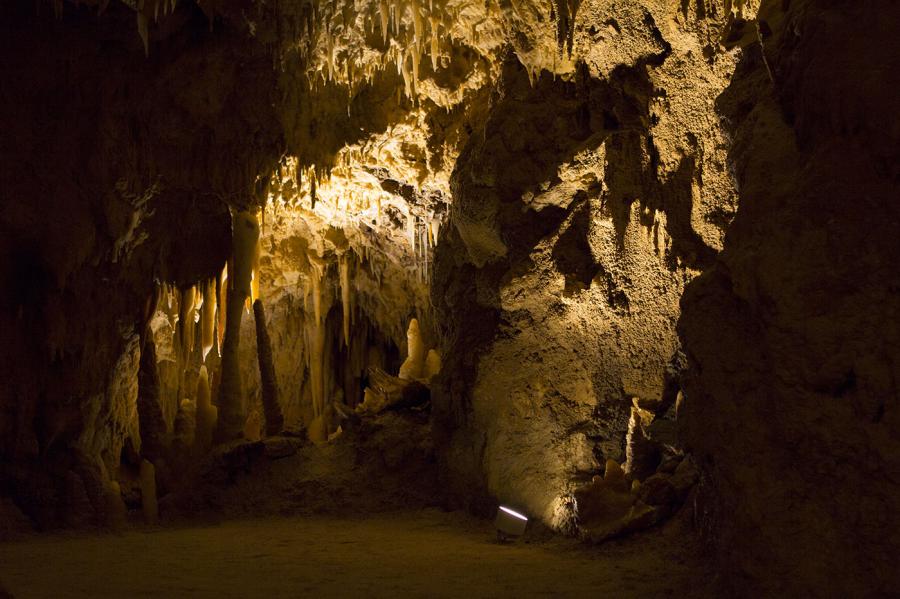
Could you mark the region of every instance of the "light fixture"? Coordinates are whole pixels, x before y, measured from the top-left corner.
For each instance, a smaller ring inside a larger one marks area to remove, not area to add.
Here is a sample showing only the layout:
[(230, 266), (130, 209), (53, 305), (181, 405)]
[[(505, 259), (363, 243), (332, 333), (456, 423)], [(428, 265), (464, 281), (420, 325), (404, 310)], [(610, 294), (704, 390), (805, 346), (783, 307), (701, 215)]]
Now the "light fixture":
[(495, 521), (495, 525), (498, 541), (502, 543), (522, 535), (525, 531), (529, 519), (524, 515), (511, 509), (501, 505), (499, 507)]

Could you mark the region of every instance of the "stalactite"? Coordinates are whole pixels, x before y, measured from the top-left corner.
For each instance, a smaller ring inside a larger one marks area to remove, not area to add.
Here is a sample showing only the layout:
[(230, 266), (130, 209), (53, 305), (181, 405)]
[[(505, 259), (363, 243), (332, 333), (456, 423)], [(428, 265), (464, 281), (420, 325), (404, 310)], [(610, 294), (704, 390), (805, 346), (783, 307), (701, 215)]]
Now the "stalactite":
[(328, 26), (326, 24), (325, 31), (325, 36), (327, 57), (328, 77), (329, 81), (334, 81), (334, 44), (332, 36)]
[(438, 18), (433, 14), (430, 18), (431, 30), (432, 34), (431, 35), (430, 55), (433, 71), (436, 72), (438, 67), (437, 62), (439, 55)]
[(262, 401), (265, 418), (265, 430), (267, 435), (274, 435), (282, 431), (284, 424), (284, 420), (279, 402), (277, 382), (270, 339), (268, 334), (264, 308), (261, 300), (256, 300), (253, 305), (257, 340), (257, 350), (260, 375)]
[(194, 334), (194, 311), (196, 300), (196, 288), (192, 286), (181, 291), (179, 322), (178, 326), (180, 341), (180, 348), (183, 359), (187, 360), (193, 350)]
[(235, 214), (233, 220), (233, 243), (234, 253), (232, 261), (234, 274), (227, 296), (227, 313), (221, 367), (221, 382), (219, 386), (219, 415), (215, 438), (217, 442), (226, 442), (241, 436), (245, 421), (244, 412), (244, 401), (239, 363), (240, 326), (245, 302), (250, 293), (250, 283), (252, 268), (253, 255), (259, 235), (258, 219), (255, 213), (246, 211)]
[(411, 77), (408, 69), (406, 65), (406, 58), (405, 54), (401, 54), (400, 62), (402, 78), (403, 78), (405, 95), (409, 98), (413, 98), (413, 93)]
[(205, 361), (214, 344), (216, 324), (216, 295), (215, 280), (210, 280), (202, 283), (203, 295), (203, 299), (201, 309), (201, 334), (202, 356), (203, 361)]
[(419, 69), (421, 54), (418, 48), (418, 44), (416, 44), (411, 51), (412, 65), (411, 87), (412, 91), (412, 98), (417, 101), (418, 95)]
[(217, 284), (218, 315), (217, 320), (217, 353), (221, 356), (224, 338), (226, 319), (227, 294), (228, 284), (228, 264), (226, 263)]
[(419, 5), (418, 0), (412, 0), (411, 7), (414, 29), (414, 43), (416, 47), (416, 53), (421, 54), (421, 48), (424, 38), (424, 28), (421, 11)]
[(379, 4), (380, 16), (380, 22), (382, 33), (383, 41), (386, 45), (388, 38), (388, 29), (389, 9), (386, 0), (380, 0)]
[(407, 217), (407, 235), (409, 243), (414, 256), (416, 255), (416, 243), (415, 239), (416, 231), (416, 218), (411, 212)]
[(145, 57), (149, 57), (149, 42), (148, 21), (146, 16), (142, 12), (138, 11), (137, 14), (137, 26), (139, 35), (142, 41), (145, 52)]

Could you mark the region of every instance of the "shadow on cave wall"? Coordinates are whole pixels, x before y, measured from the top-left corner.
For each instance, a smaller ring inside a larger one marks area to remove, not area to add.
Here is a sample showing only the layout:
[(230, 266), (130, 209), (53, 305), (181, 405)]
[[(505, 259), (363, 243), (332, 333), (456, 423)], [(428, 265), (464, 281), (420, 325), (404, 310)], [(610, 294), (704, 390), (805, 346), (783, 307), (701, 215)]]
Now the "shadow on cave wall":
[[(685, 158), (678, 172), (665, 183), (656, 180), (650, 135), (649, 103), (654, 90), (645, 70), (648, 63), (664, 60), (666, 54), (648, 57), (633, 67), (618, 67), (606, 81), (591, 78), (582, 64), (574, 81), (565, 81), (544, 73), (531, 85), (526, 71), (511, 52), (504, 62), (502, 74), (482, 124), (475, 128), (459, 158), (451, 182), (454, 197), (451, 209), (451, 226), (443, 227), (436, 253), (432, 295), (444, 338), (444, 373), (434, 391), (434, 427), (438, 446), (463, 445), (471, 448), (467, 455), (452, 457), (456, 464), (443, 463), (449, 489), (467, 497), (468, 508), (487, 514), (495, 506), (479, 476), (485, 441), (468, 426), (473, 388), (481, 355), (488, 350), (494, 340), (506, 334), (499, 293), (504, 283), (533, 269), (532, 253), (542, 240), (564, 228), (551, 254), (556, 265), (573, 287), (588, 287), (600, 277), (609, 288), (610, 305), (627, 311), (627, 298), (607, 280), (609, 275), (590, 249), (591, 220), (600, 217), (611, 219), (622, 251), (633, 202), (640, 202), (642, 208), (666, 212), (673, 245), (667, 256), (668, 268), (676, 268), (676, 260), (698, 269), (710, 264), (715, 254), (691, 228), (693, 161)], [(529, 200), (560, 185), (559, 167), (603, 143), (606, 147), (607, 175), (602, 182), (606, 188), (600, 214), (594, 213), (589, 200), (604, 194), (600, 187), (571, 195), (556, 204), (534, 208)], [(614, 425), (623, 442), (629, 404), (622, 403), (621, 412), (602, 416)]]
[(882, 120), (900, 111), (897, 94), (899, 6), (876, 3), (767, 3), (762, 11), (784, 25), (766, 27), (765, 50), (757, 43), (746, 48), (732, 81), (716, 102), (734, 136), (730, 156), (741, 194), (740, 206), (718, 260), (685, 290), (678, 330), (689, 359), (682, 424), (684, 439), (702, 467), (699, 516), (731, 592), (739, 596), (888, 596), (900, 588), (895, 559), (900, 543), (900, 387), (900, 333), (896, 325), (900, 307), (898, 176), (900, 131)]

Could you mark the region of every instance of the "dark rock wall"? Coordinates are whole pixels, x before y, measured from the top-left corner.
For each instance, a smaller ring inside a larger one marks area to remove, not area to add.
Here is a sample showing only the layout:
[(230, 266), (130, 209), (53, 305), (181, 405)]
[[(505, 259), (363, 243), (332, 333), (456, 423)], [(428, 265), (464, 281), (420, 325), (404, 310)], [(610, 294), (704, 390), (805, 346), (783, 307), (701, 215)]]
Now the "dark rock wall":
[(747, 596), (888, 596), (900, 587), (896, 562), (900, 539), (900, 336), (900, 217), (898, 89), (900, 69), (900, 10), (895, 2), (791, 2), (785, 15), (772, 6), (774, 27), (761, 54), (759, 44), (750, 47), (718, 104), (733, 128), (732, 160), (740, 188), (740, 208), (716, 265), (687, 287), (678, 328), (690, 362), (683, 413), (684, 439), (702, 464), (701, 521), (707, 528), (731, 590)]
[(100, 19), (94, 9), (66, 4), (60, 20), (45, 5), (38, 15), (32, 2), (8, 2), (0, 10), (0, 242), (0, 403), (0, 490), (9, 493), (43, 526), (59, 525), (71, 513), (103, 511), (96, 493), (114, 473), (129, 424), (134, 421), (139, 335), (151, 307), (156, 279), (186, 285), (219, 272), (230, 251), (229, 205), (251, 204), (256, 174), (278, 159), (279, 134), (267, 98), (274, 88), (274, 76), (265, 49), (231, 33), (223, 22), (212, 33), (204, 15), (188, 4), (158, 26), (148, 59), (136, 31), (134, 12), (115, 2)]

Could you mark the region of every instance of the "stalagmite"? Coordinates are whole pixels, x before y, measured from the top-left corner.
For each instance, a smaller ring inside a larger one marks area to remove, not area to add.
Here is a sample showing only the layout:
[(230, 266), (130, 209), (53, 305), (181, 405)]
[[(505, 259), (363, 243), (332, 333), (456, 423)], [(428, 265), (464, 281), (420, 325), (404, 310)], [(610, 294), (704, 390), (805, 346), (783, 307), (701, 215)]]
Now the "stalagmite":
[(245, 423), (242, 384), (239, 363), (240, 326), (245, 301), (250, 293), (250, 281), (252, 269), (253, 256), (259, 235), (258, 219), (255, 213), (246, 211), (235, 214), (233, 220), (233, 267), (234, 274), (227, 295), (226, 329), (222, 353), (221, 374), (221, 382), (219, 386), (219, 415), (215, 438), (216, 442), (226, 442), (240, 437)]
[(201, 308), (201, 334), (202, 356), (204, 362), (214, 343), (216, 324), (216, 292), (214, 280), (209, 280), (203, 284), (203, 302)]
[(423, 379), (430, 380), (440, 372), (441, 368), (441, 359), (439, 353), (434, 349), (429, 350), (425, 360), (424, 373)]
[(433, 246), (437, 244), (438, 237), (440, 226), (440, 220), (436, 219), (431, 219), (428, 224), (429, 228), (430, 238), (431, 236), (431, 242)]
[(189, 399), (183, 399), (180, 404), (179, 408), (174, 421), (173, 432), (173, 440), (172, 447), (174, 453), (188, 454), (195, 444), (196, 432), (196, 405), (194, 401)]
[(243, 435), (246, 440), (255, 442), (261, 439), (260, 431), (261, 431), (262, 420), (257, 410), (252, 410), (246, 419), (243, 430)]
[[(251, 281), (256, 249), (259, 238), (259, 224), (257, 215), (252, 211), (236, 212), (233, 219), (233, 253), (232, 264), (234, 272), (230, 287), (239, 291), (245, 296), (249, 295), (251, 291)], [(229, 273), (230, 278), (233, 273)]]
[(149, 524), (156, 524), (158, 520), (158, 510), (157, 495), (155, 475), (155, 468), (152, 463), (145, 459), (141, 461), (140, 470), (141, 495), (142, 503), (142, 509), (145, 521)]
[(165, 449), (166, 426), (160, 402), (160, 382), (154, 341), (152, 337), (146, 337), (141, 353), (138, 374), (138, 391), (137, 406), (139, 429), (141, 441), (140, 456), (153, 460), (157, 460), (163, 456)]
[(314, 412), (317, 417), (323, 413), (325, 405), (324, 364), (325, 338), (325, 327), (321, 322), (307, 323), (309, 365)]
[(196, 302), (196, 288), (192, 286), (181, 291), (179, 322), (179, 329), (182, 355), (186, 360), (193, 350), (194, 332), (194, 310)]
[(638, 404), (638, 398), (633, 398), (633, 402), (626, 435), (626, 459), (625, 472), (634, 478), (643, 479), (654, 473), (661, 459), (659, 447), (647, 437), (647, 430), (655, 417), (651, 411), (640, 408)]
[(257, 350), (260, 375), (262, 400), (265, 417), (265, 431), (268, 436), (277, 434), (283, 430), (284, 420), (279, 402), (277, 383), (271, 346), (266, 324), (264, 307), (261, 300), (256, 300), (253, 305), (257, 339)]
[(400, 367), (399, 378), (406, 380), (421, 379), (423, 374), (425, 357), (425, 351), (421, 336), (417, 319), (413, 318), (410, 322), (407, 333), (408, 355), (406, 359)]
[(315, 318), (317, 323), (322, 322), (322, 294), (321, 285), (327, 263), (322, 256), (321, 258), (315, 250), (308, 251), (308, 257), (311, 267), (310, 272), (310, 276), (312, 284), (313, 301)]
[(350, 333), (351, 319), (350, 300), (351, 296), (349, 270), (349, 261), (346, 253), (342, 253), (339, 257), (339, 265), (341, 288), (343, 335), (345, 347), (350, 347)]
[(106, 485), (105, 494), (105, 498), (107, 525), (114, 530), (120, 530), (125, 527), (127, 510), (122, 497), (119, 483), (115, 481), (111, 481)]
[(197, 382), (196, 415), (196, 420), (194, 440), (194, 455), (198, 457), (204, 454), (211, 447), (218, 414), (217, 408), (211, 404), (210, 388), (206, 366), (201, 366)]

